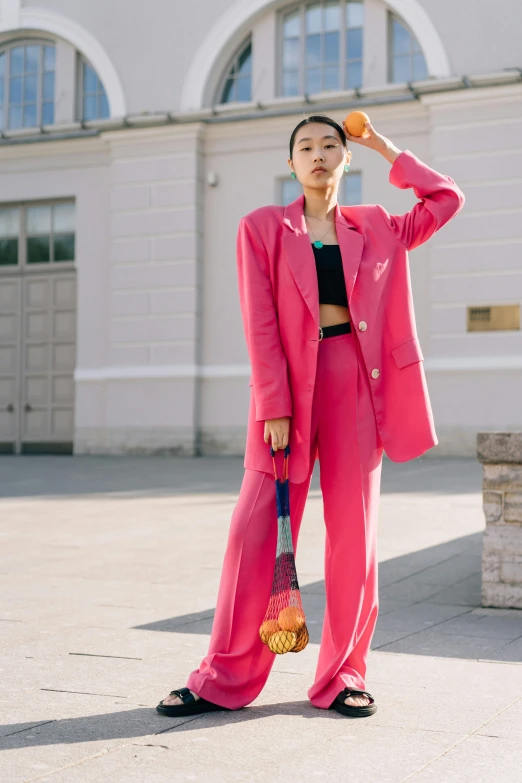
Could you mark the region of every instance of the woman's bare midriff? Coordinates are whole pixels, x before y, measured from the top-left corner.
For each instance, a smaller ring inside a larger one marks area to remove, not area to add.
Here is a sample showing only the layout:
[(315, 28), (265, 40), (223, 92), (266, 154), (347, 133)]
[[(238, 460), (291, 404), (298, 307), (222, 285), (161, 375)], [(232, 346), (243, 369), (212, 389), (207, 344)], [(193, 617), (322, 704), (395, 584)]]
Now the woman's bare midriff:
[(320, 327), (324, 327), (344, 323), (350, 320), (349, 308), (343, 306), (330, 304), (319, 304)]

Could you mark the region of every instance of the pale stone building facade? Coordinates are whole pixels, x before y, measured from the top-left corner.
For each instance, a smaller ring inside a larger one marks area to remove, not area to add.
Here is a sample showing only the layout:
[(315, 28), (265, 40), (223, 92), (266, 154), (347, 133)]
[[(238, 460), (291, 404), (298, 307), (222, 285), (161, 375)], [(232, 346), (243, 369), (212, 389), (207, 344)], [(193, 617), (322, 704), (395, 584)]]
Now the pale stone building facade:
[[(468, 198), (462, 213), (427, 244), (410, 255), (418, 327), (440, 443), (432, 454), (474, 454), (477, 430), (522, 428), (522, 340), (519, 311), (522, 298), (522, 85), (519, 40), (522, 8), (516, 0), (500, 0), (493, 16), (484, 0), (430, 3), (426, 0), (313, 1), (223, 0), (195, 4), (151, 0), (145, 8), (134, 0), (0, 0), (0, 450), (4, 452), (59, 451), (79, 453), (173, 452), (242, 454), (244, 446), (250, 373), (237, 296), (235, 242), (239, 217), (259, 205), (286, 202), (298, 194), (288, 176), (288, 141), (292, 129), (305, 114), (325, 112), (340, 122), (351, 107), (364, 107), (379, 130), (458, 182)], [(388, 185), (388, 163), (358, 146), (339, 201), (380, 202), (392, 213), (410, 209), (415, 197)], [(511, 306), (501, 330), (472, 331), (467, 318), (495, 318), (487, 307)]]

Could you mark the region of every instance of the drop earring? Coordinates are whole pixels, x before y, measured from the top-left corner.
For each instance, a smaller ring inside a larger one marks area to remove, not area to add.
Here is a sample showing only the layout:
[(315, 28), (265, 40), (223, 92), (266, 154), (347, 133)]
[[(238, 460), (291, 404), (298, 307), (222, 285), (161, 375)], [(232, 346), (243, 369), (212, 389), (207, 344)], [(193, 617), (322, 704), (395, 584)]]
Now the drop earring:
[(344, 167), (344, 171), (347, 172), (348, 172), (350, 168), (350, 164), (345, 164)]
[(294, 171), (291, 171), (291, 172), (290, 176), (294, 179), (296, 179), (296, 175)]

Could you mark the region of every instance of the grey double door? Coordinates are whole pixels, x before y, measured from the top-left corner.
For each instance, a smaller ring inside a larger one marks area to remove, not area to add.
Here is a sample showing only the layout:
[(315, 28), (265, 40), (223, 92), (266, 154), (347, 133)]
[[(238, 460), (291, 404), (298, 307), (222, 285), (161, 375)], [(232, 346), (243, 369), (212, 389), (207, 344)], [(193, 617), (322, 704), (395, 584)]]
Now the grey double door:
[(49, 268), (35, 272), (26, 267), (11, 274), (4, 268), (0, 277), (0, 453), (72, 453), (74, 430), (74, 370), (76, 362), (76, 273), (74, 269)]

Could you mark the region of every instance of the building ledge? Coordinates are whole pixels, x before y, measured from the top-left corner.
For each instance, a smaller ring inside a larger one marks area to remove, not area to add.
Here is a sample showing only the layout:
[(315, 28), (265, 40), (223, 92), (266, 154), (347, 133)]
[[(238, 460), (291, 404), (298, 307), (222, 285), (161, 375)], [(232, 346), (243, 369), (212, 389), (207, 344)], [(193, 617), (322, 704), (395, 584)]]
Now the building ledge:
[(522, 84), (522, 69), (517, 67), (491, 73), (435, 78), (399, 84), (389, 84), (352, 90), (310, 94), (288, 97), (279, 96), (265, 102), (238, 102), (216, 105), (192, 112), (148, 112), (85, 122), (71, 122), (58, 125), (0, 131), (0, 145), (25, 144), (98, 135), (107, 131), (197, 123), (213, 123), (254, 120), (295, 114), (303, 110), (322, 112), (330, 110), (347, 110), (417, 100), (434, 95), (465, 90), (469, 92), (486, 88)]

